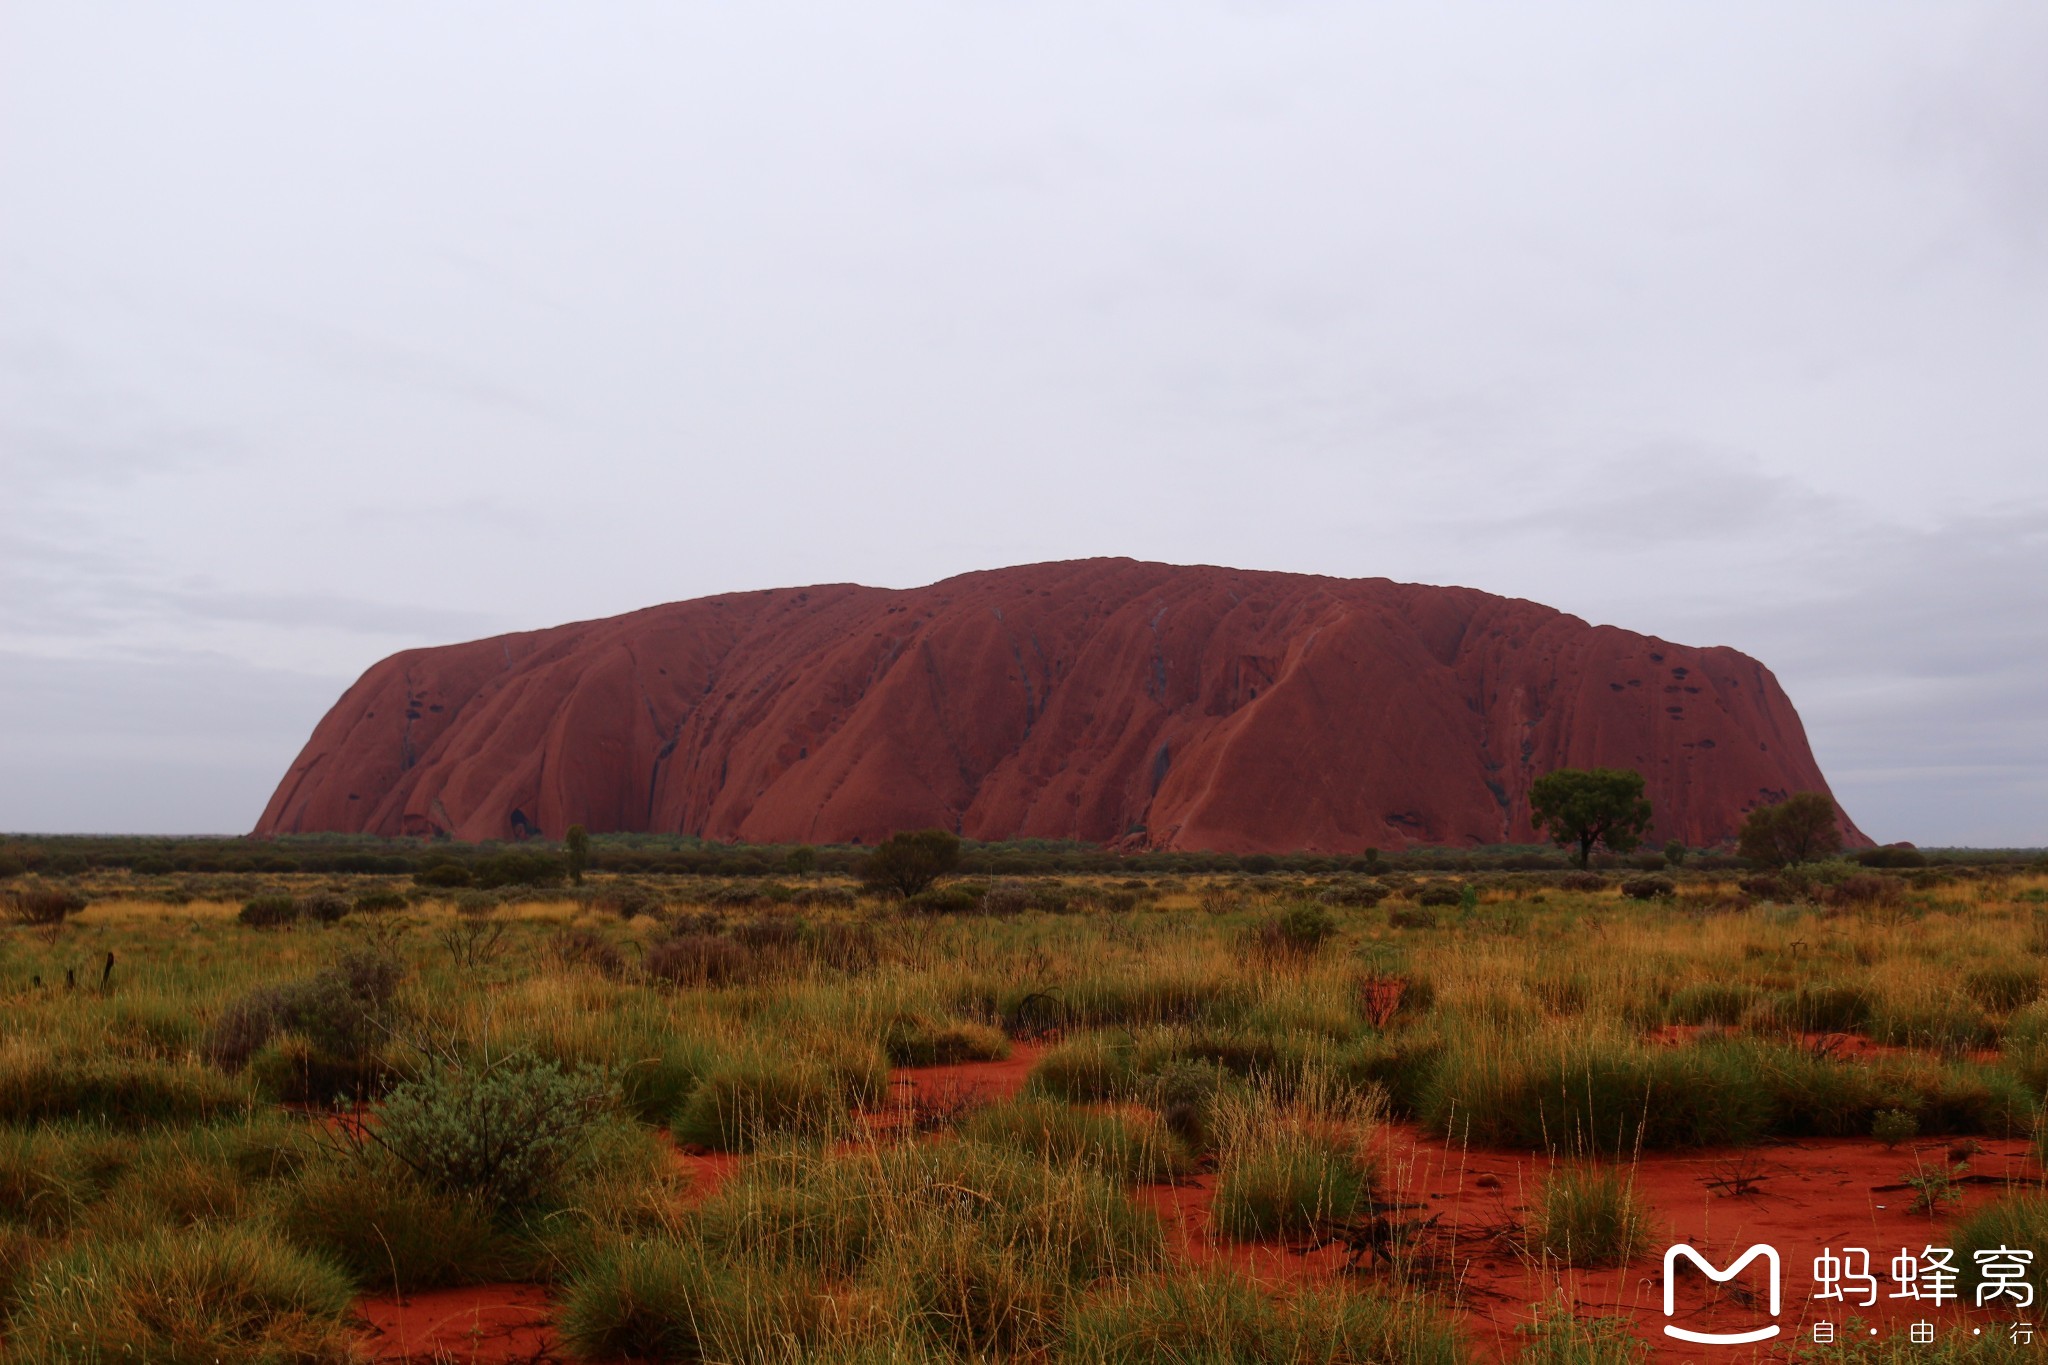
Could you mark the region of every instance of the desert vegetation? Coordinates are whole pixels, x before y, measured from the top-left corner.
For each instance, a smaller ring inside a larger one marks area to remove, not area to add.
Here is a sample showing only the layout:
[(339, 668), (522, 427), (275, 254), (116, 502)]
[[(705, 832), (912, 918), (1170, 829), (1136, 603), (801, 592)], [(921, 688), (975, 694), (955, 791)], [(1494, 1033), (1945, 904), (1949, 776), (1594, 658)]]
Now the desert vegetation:
[[(2032, 1136), (2048, 1085), (2048, 872), (2026, 865), (1793, 863), (1762, 874), (1704, 857), (1580, 870), (1436, 869), (1385, 856), (1309, 869), (998, 875), (960, 849), (956, 875), (916, 889), (855, 880), (828, 849), (746, 878), (635, 873), (599, 838), (577, 871), (485, 887), (492, 859), (546, 850), (465, 851), (398, 870), (228, 873), (15, 863), (0, 958), (0, 1318), (8, 1359), (343, 1360), (360, 1345), (362, 1303), (487, 1282), (546, 1286), (559, 1350), (589, 1360), (1431, 1361), (1636, 1359), (1633, 1336), (1530, 1294), (1505, 1342), (1474, 1340), (1473, 1263), (1488, 1256), (1539, 1282), (1636, 1264), (1662, 1235), (1637, 1173), (1661, 1154), (1765, 1152), (1777, 1140), (1843, 1139), (1890, 1163), (1964, 1248), (2048, 1235), (2039, 1189), (1981, 1190), (1943, 1146)], [(1449, 1239), (1399, 1158), (1420, 1145), (1445, 1153), (1529, 1153), (1548, 1161), (1541, 1178), (1503, 1191), (1487, 1238)]]

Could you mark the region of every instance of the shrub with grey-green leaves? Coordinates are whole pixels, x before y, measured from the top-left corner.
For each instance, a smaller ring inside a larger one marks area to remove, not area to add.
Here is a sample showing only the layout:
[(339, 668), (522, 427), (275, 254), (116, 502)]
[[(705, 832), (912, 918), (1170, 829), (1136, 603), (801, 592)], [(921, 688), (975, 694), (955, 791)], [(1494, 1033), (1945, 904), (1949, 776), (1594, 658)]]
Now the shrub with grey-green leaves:
[(345, 951), (313, 977), (293, 982), (259, 987), (226, 1006), (207, 1031), (200, 1050), (209, 1062), (229, 1072), (240, 1071), (257, 1051), (279, 1033), (298, 1033), (326, 1055), (350, 1059), (362, 1058), (384, 1041), (405, 967), (390, 951), (357, 946)]
[(1264, 956), (1305, 959), (1315, 956), (1338, 931), (1337, 923), (1327, 910), (1318, 904), (1302, 903), (1275, 914), (1252, 930), (1251, 947)]
[(14, 917), (24, 923), (39, 926), (55, 925), (87, 906), (87, 898), (68, 888), (51, 886), (29, 886), (6, 893), (6, 902)]
[(318, 891), (303, 897), (298, 906), (301, 917), (321, 923), (335, 923), (348, 915), (353, 907), (351, 902), (345, 895), (332, 891)]
[(267, 894), (254, 897), (246, 902), (238, 916), (239, 921), (246, 926), (261, 928), (281, 927), (295, 923), (300, 918), (300, 907), (296, 899), (288, 894)]
[(520, 1051), (491, 1059), (452, 1063), (394, 1088), (384, 1101), (373, 1139), (426, 1184), (449, 1193), (473, 1197), (502, 1212), (534, 1207), (554, 1191), (616, 1099), (612, 1085), (599, 1071), (588, 1067), (567, 1068)]

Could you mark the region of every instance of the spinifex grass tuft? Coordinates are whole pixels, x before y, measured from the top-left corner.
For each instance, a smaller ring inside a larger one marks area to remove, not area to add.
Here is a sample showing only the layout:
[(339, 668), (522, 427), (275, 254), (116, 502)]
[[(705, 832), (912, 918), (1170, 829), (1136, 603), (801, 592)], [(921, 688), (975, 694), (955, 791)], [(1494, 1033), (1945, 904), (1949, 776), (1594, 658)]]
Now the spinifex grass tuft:
[(1530, 1231), (1533, 1243), (1544, 1255), (1576, 1268), (1624, 1265), (1641, 1255), (1651, 1241), (1653, 1230), (1650, 1216), (1635, 1192), (1631, 1173), (1608, 1166), (1568, 1164), (1556, 1167), (1544, 1181), (1531, 1212)]
[(1062, 1360), (1072, 1365), (1230, 1365), (1277, 1362), (1287, 1365), (1457, 1365), (1466, 1358), (1455, 1327), (1445, 1316), (1420, 1303), (1359, 1292), (1344, 1286), (1316, 1286), (1289, 1293), (1251, 1282), (1230, 1270), (1206, 1269), (1155, 1278), (1102, 1293), (1078, 1305), (1069, 1316)]
[(829, 1070), (813, 1062), (793, 1062), (761, 1055), (726, 1059), (710, 1068), (675, 1115), (671, 1125), (677, 1141), (718, 1151), (744, 1152), (778, 1138), (828, 1139), (846, 1131), (850, 1113), (841, 1087)]
[(587, 1266), (568, 1287), (559, 1321), (563, 1341), (581, 1358), (590, 1360), (705, 1361), (766, 1361), (803, 1359), (826, 1337), (829, 1324), (825, 1287), (818, 1277), (762, 1264), (710, 1256), (695, 1242), (656, 1239), (626, 1243)]
[(17, 1290), (19, 1306), (8, 1323), (11, 1358), (25, 1362), (94, 1361), (218, 1361), (225, 1365), (250, 1365), (281, 1360), (342, 1365), (351, 1355), (343, 1320), (353, 1293), (347, 1277), (332, 1266), (251, 1228), (159, 1233), (140, 1239), (88, 1244), (38, 1263)]
[(1147, 1183), (1166, 1181), (1191, 1169), (1191, 1162), (1184, 1146), (1158, 1115), (1147, 1109), (1127, 1108), (1108, 1113), (1079, 1109), (1053, 1100), (1025, 1099), (979, 1111), (960, 1128), (962, 1138), (1029, 1154), (1056, 1167), (1076, 1163), (1126, 1182)]
[(1334, 1086), (1336, 1082), (1319, 1079), (1299, 1098), (1281, 1102), (1271, 1089), (1231, 1097), (1218, 1105), (1217, 1124), (1221, 1149), (1211, 1217), (1217, 1235), (1236, 1240), (1300, 1236), (1349, 1220), (1371, 1209), (1374, 1173), (1365, 1145), (1374, 1113), (1369, 1101), (1362, 1103)]

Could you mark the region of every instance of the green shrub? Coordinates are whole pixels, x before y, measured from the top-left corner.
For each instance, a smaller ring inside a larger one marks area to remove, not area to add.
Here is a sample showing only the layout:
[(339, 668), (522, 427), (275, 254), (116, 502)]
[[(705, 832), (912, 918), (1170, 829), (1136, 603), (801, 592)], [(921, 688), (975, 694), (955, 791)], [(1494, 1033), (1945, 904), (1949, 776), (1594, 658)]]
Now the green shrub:
[(1462, 901), (1462, 890), (1456, 883), (1438, 882), (1424, 886), (1417, 891), (1414, 898), (1418, 906), (1429, 908), (1446, 908), (1460, 905)]
[(1760, 997), (1757, 989), (1748, 983), (1736, 981), (1701, 981), (1691, 983), (1673, 992), (1666, 1003), (1665, 1016), (1670, 1023), (1692, 1025), (1712, 1024), (1730, 1026), (1737, 1024)]
[(1211, 1215), (1217, 1234), (1237, 1241), (1301, 1235), (1352, 1218), (1371, 1203), (1372, 1170), (1347, 1138), (1309, 1126), (1281, 1123), (1226, 1149), (1218, 1170)]
[(1103, 1175), (1078, 1167), (1055, 1169), (1018, 1153), (971, 1141), (834, 1152), (771, 1149), (752, 1158), (696, 1208), (691, 1225), (708, 1249), (728, 1258), (759, 1254), (779, 1264), (796, 1264), (832, 1277), (848, 1277), (889, 1258), (891, 1245), (964, 1226), (991, 1247), (1018, 1249), (1048, 1260), (1070, 1284), (1085, 1284), (1105, 1275), (1136, 1273), (1158, 1266), (1165, 1252), (1158, 1216), (1134, 1203)]
[(1864, 867), (1894, 869), (1914, 869), (1926, 867), (1928, 860), (1925, 854), (1915, 849), (1886, 846), (1861, 850), (1855, 854), (1855, 861)]
[(529, 1208), (551, 1194), (614, 1097), (605, 1082), (590, 1068), (566, 1069), (523, 1052), (488, 1060), (446, 1065), (394, 1088), (385, 1098), (371, 1132), (378, 1144), (430, 1188), (475, 1199), (496, 1210)]
[[(2042, 1302), (2048, 1265), (2043, 1265), (2043, 1253), (2048, 1250), (2048, 1195), (2037, 1193), (2011, 1194), (1963, 1218), (1947, 1239), (1956, 1249), (1954, 1263), (1963, 1273), (1959, 1291), (1965, 1303), (1975, 1302), (1975, 1289), (1983, 1278), (1974, 1256), (1981, 1251), (1994, 1251), (1999, 1247), (2034, 1250), (2034, 1259), (2021, 1277), (2033, 1290), (2032, 1301), (2037, 1305)], [(1993, 1302), (2010, 1305), (2011, 1298), (2001, 1298)]]
[(1103, 1113), (1081, 1110), (1057, 1101), (1027, 1098), (984, 1109), (971, 1116), (959, 1131), (962, 1138), (1026, 1153), (1052, 1165), (1079, 1164), (1125, 1182), (1158, 1183), (1187, 1172), (1192, 1165), (1182, 1144), (1157, 1115), (1144, 1110)]
[(1577, 1268), (1624, 1265), (1640, 1256), (1651, 1240), (1651, 1218), (1636, 1196), (1631, 1181), (1611, 1168), (1567, 1164), (1554, 1169), (1542, 1184), (1531, 1221), (1532, 1240), (1544, 1253)]
[(1118, 1287), (1082, 1301), (1070, 1312), (1058, 1360), (1064, 1365), (1458, 1365), (1467, 1358), (1455, 1324), (1423, 1303), (1396, 1300), (1333, 1285), (1280, 1294), (1225, 1268), (1191, 1270)]
[(644, 969), (650, 979), (681, 987), (714, 987), (740, 984), (755, 975), (755, 956), (733, 939), (715, 934), (695, 932), (676, 935), (653, 945), (645, 954)]
[(251, 1098), (244, 1089), (218, 1073), (199, 1066), (117, 1058), (60, 1059), (22, 1052), (0, 1055), (0, 1123), (23, 1124), (60, 1121), (96, 1122), (114, 1128), (131, 1129), (163, 1124), (193, 1124), (247, 1106)]
[(489, 1207), (475, 1197), (430, 1188), (394, 1161), (372, 1158), (366, 1161), (326, 1160), (309, 1167), (294, 1180), (279, 1204), (280, 1227), (293, 1242), (338, 1263), (365, 1291), (409, 1294), (419, 1290), (505, 1278), (513, 1271)]
[(1857, 1032), (1868, 1028), (1876, 1006), (1875, 996), (1867, 989), (1858, 985), (1824, 984), (1800, 987), (1788, 1002), (1788, 1023), (1802, 1032)]
[(712, 1066), (715, 1055), (708, 1045), (685, 1039), (660, 1039), (636, 1055), (625, 1057), (615, 1070), (623, 1108), (643, 1122), (657, 1124), (669, 1122), (689, 1096), (705, 1072)]
[(911, 912), (928, 915), (951, 914), (973, 914), (982, 908), (983, 899), (967, 886), (954, 885), (928, 888), (906, 899), (903, 903), (905, 909)]
[(1902, 1109), (1890, 1108), (1879, 1110), (1873, 1118), (1871, 1136), (1890, 1151), (1918, 1134), (1918, 1122), (1912, 1114)]
[(300, 916), (318, 923), (329, 924), (340, 921), (350, 913), (353, 905), (347, 897), (333, 891), (317, 891), (299, 899)]
[(1163, 1065), (1145, 1078), (1144, 1098), (1158, 1111), (1167, 1127), (1189, 1150), (1205, 1152), (1214, 1148), (1214, 1108), (1219, 1098), (1238, 1081), (1213, 1062), (1176, 1059)]
[(1672, 898), (1676, 891), (1675, 883), (1668, 877), (1652, 875), (1623, 880), (1620, 889), (1623, 897), (1635, 900), (1664, 900)]
[(1443, 1040), (1435, 1030), (1408, 1029), (1384, 1036), (1359, 1038), (1341, 1049), (1332, 1060), (1341, 1075), (1359, 1089), (1376, 1088), (1385, 1095), (1391, 1113), (1413, 1118), (1436, 1079), (1445, 1051)]
[(1388, 895), (1386, 888), (1374, 882), (1347, 881), (1338, 883), (1325, 888), (1318, 894), (1318, 900), (1325, 905), (1354, 908), (1373, 908)]
[(67, 888), (51, 886), (26, 886), (5, 892), (6, 903), (13, 917), (25, 924), (44, 926), (55, 925), (86, 907), (87, 901), (83, 896)]
[(1171, 1065), (1184, 1062), (1211, 1063), (1243, 1079), (1288, 1080), (1299, 1073), (1307, 1058), (1307, 1039), (1246, 1026), (1199, 1025), (1157, 1030), (1141, 1038), (1132, 1058), (1139, 1073), (1149, 1075)]
[(9, 1325), (10, 1357), (23, 1362), (104, 1361), (220, 1362), (224, 1365), (265, 1365), (280, 1361), (345, 1364), (352, 1357), (344, 1320), (353, 1294), (341, 1271), (270, 1236), (244, 1226), (160, 1233), (142, 1239), (111, 1242), (87, 1241), (40, 1263), (28, 1277)]
[(1772, 1130), (1774, 1087), (1759, 1073), (1754, 1050), (1724, 1044), (1683, 1048), (1652, 1048), (1611, 1042), (1550, 1040), (1516, 1049), (1485, 1041), (1447, 1048), (1417, 1103), (1418, 1116), (1434, 1130), (1477, 1143), (1589, 1154), (1689, 1146), (1750, 1144)]
[(1084, 1034), (1069, 1038), (1044, 1054), (1026, 1077), (1026, 1093), (1081, 1103), (1121, 1098), (1134, 1093), (1138, 1084), (1131, 1049), (1101, 1034)]
[(540, 888), (558, 888), (568, 876), (565, 859), (538, 851), (513, 849), (497, 853), (478, 862), (471, 871), (475, 885), (485, 889), (513, 886)]
[(458, 862), (441, 862), (424, 867), (413, 874), (413, 880), (417, 886), (434, 889), (460, 889), (470, 887), (474, 881), (473, 875), (466, 866)]
[(250, 1060), (247, 1070), (248, 1079), (264, 1096), (283, 1103), (342, 1106), (352, 1100), (377, 1094), (386, 1088), (396, 1074), (379, 1056), (343, 1057), (328, 1053), (298, 1034), (285, 1034), (272, 1038)]
[(2042, 976), (2038, 967), (2024, 962), (1978, 969), (1965, 976), (1964, 985), (1969, 995), (1986, 1010), (1998, 1013), (2008, 1013), (2031, 1003), (2041, 994)]
[(266, 1076), (277, 1098), (326, 1102), (343, 1093), (361, 1097), (387, 1077), (375, 1054), (395, 1016), (397, 991), (404, 974), (404, 964), (389, 951), (358, 947), (345, 950), (312, 978), (281, 985), (260, 987), (226, 1005), (207, 1030), (200, 1049), (209, 1062), (229, 1072), (240, 1071), (281, 1034), (291, 1033), (304, 1040), (303, 1047), (282, 1050), (266, 1065)]
[[(127, 1232), (141, 1236), (160, 1227), (230, 1224), (261, 1216), (260, 1182), (248, 1176), (219, 1130), (199, 1129), (154, 1134), (140, 1143), (134, 1158), (110, 1184), (91, 1218), (94, 1235), (105, 1237)], [(243, 1129), (244, 1137), (256, 1125)]]
[(1513, 1359), (1516, 1365), (1641, 1365), (1650, 1358), (1650, 1347), (1636, 1333), (1634, 1322), (1624, 1316), (1587, 1316), (1569, 1297), (1561, 1292), (1538, 1311), (1533, 1320), (1514, 1329), (1524, 1343)]
[(718, 1151), (745, 1152), (775, 1137), (828, 1138), (843, 1131), (849, 1118), (845, 1095), (832, 1073), (814, 1061), (795, 1062), (763, 1056), (726, 1058), (708, 1070), (671, 1122), (678, 1142)]
[(1295, 905), (1270, 917), (1257, 928), (1252, 941), (1256, 950), (1268, 957), (1288, 957), (1304, 959), (1315, 956), (1337, 932), (1337, 921), (1321, 906), (1313, 903)]
[(916, 897), (957, 866), (960, 855), (960, 840), (954, 833), (939, 829), (895, 833), (878, 846), (861, 863), (858, 874), (867, 890), (878, 893), (892, 893), (907, 899)]
[(65, 1232), (100, 1192), (86, 1174), (77, 1146), (78, 1131), (45, 1125), (29, 1128), (0, 1128), (0, 1226), (13, 1226), (44, 1235)]
[(1823, 887), (1819, 898), (1827, 905), (1837, 907), (1864, 907), (1897, 904), (1904, 899), (1905, 885), (1897, 878), (1878, 875), (1850, 875)]
[(55, 1249), (54, 1245), (29, 1229), (0, 1222), (0, 1320), (13, 1311), (20, 1294), (38, 1263)]
[(269, 894), (247, 900), (239, 913), (239, 921), (246, 926), (261, 928), (279, 927), (296, 923), (300, 917), (300, 906), (296, 898), (288, 894)]
[(956, 1064), (969, 1061), (1000, 1059), (1009, 1055), (1009, 1042), (1001, 1031), (986, 1025), (917, 1013), (898, 1013), (885, 1026), (882, 1046), (889, 1060), (896, 1065), (914, 1067)]
[(1972, 1001), (1951, 998), (1912, 1006), (1888, 1006), (1877, 1011), (1871, 1020), (1870, 1033), (1874, 1040), (1890, 1045), (1930, 1049), (1948, 1053), (1958, 1053), (1990, 1046), (1997, 1035), (1992, 1023)]
[(708, 1257), (701, 1248), (684, 1241), (636, 1241), (612, 1250), (576, 1274), (567, 1287), (558, 1323), (563, 1341), (580, 1358), (591, 1360), (696, 1361), (762, 1361), (805, 1358), (804, 1349), (824, 1337), (827, 1325), (825, 1288), (814, 1278)]
[(887, 1258), (873, 1272), (892, 1300), (892, 1316), (901, 1318), (949, 1358), (966, 1360), (1011, 1359), (1041, 1351), (1049, 1341), (1065, 1291), (1063, 1268), (1027, 1245), (993, 1243), (972, 1226), (945, 1223), (917, 1236), (892, 1240)]
[(376, 914), (405, 909), (409, 903), (407, 897), (397, 892), (380, 890), (367, 892), (358, 896), (353, 903), (355, 913)]

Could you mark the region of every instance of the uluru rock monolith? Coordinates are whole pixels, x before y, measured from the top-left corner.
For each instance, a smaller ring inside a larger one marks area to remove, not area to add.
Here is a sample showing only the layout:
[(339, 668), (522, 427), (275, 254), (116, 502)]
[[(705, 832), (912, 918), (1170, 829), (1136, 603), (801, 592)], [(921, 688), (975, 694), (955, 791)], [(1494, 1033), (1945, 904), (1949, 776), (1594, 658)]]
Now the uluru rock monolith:
[(1796, 791), (1828, 791), (1792, 704), (1764, 665), (1734, 649), (1681, 646), (1477, 590), (1096, 558), (972, 573), (908, 591), (834, 585), (717, 595), (600, 620), (397, 654), (368, 669), (323, 719), (263, 811), (257, 835), (332, 831), (495, 839), (566, 830), (671, 832), (750, 842), (873, 842), (901, 829), (940, 826), (976, 839), (1040, 838), (1246, 853), (1537, 842), (1526, 799), (1531, 780), (1554, 767), (1627, 766), (1645, 774), (1658, 838), (1707, 847), (1734, 837), (1746, 810)]

